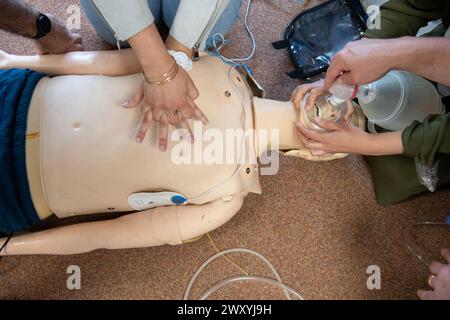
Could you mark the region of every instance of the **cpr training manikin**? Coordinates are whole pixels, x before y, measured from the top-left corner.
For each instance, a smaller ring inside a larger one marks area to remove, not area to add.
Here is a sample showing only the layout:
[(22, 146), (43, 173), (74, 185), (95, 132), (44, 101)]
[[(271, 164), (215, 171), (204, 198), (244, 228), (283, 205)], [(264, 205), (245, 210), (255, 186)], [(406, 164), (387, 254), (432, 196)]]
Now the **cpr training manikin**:
[[(130, 49), (117, 52), (79, 52), (56, 56), (22, 57), (1, 53), (3, 69), (27, 68), (51, 75), (40, 80), (33, 93), (28, 113), (26, 148), (26, 169), (33, 204), (41, 221), (54, 214), (60, 218), (111, 212), (129, 213), (115, 219), (78, 224), (12, 237), (0, 255), (64, 254), (77, 254), (99, 249), (119, 249), (181, 244), (218, 228), (231, 219), (240, 209), (248, 193), (261, 193), (259, 181), (260, 169), (255, 159), (270, 150), (277, 149), (287, 154), (315, 161), (326, 161), (346, 156), (341, 154), (314, 158), (295, 136), (294, 121), (308, 121), (293, 106), (291, 102), (279, 102), (256, 97), (254, 81), (223, 62), (218, 58), (205, 55), (195, 62), (190, 74), (200, 94), (197, 104), (210, 121), (208, 126), (190, 122), (194, 129), (195, 143), (171, 128), (167, 152), (160, 152), (158, 146), (158, 127), (153, 123), (144, 144), (137, 144), (134, 139), (141, 116), (140, 109), (126, 109), (120, 105), (131, 97), (143, 79), (138, 64)], [(234, 140), (236, 153), (231, 161), (209, 161), (197, 154), (208, 154), (213, 136), (225, 138), (215, 150), (229, 152), (230, 142), (226, 137), (231, 132), (245, 132), (246, 138)], [(364, 118), (357, 105), (353, 105), (347, 119), (360, 127), (364, 127)], [(275, 134), (276, 138), (260, 139)], [(5, 241), (4, 237), (0, 242), (0, 247)]]

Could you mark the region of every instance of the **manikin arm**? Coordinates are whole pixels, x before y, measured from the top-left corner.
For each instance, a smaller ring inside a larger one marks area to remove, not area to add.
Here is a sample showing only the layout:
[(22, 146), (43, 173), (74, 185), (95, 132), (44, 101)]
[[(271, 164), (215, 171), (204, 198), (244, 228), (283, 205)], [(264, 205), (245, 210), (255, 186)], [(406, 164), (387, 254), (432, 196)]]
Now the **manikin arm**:
[[(221, 199), (204, 205), (190, 205), (178, 207), (162, 207), (128, 215), (112, 220), (79, 224), (16, 237), (12, 238), (4, 250), (0, 252), (0, 256), (11, 255), (33, 255), (38, 254), (61, 255), (79, 254), (99, 249), (118, 249), (139, 248), (164, 245), (168, 244), (173, 245), (181, 244), (185, 241), (205, 234), (221, 226), (227, 222), (238, 212), (242, 205), (244, 196), (236, 194), (231, 201), (226, 202)], [(0, 238), (0, 247), (7, 240)]]
[(27, 68), (39, 72), (45, 73), (52, 76), (63, 75), (92, 75), (121, 76), (133, 74), (142, 72), (142, 69), (131, 48), (119, 51), (79, 52), (73, 52), (65, 54), (55, 55), (18, 56), (8, 54), (0, 50), (0, 69), (9, 69), (16, 68), (23, 69)]

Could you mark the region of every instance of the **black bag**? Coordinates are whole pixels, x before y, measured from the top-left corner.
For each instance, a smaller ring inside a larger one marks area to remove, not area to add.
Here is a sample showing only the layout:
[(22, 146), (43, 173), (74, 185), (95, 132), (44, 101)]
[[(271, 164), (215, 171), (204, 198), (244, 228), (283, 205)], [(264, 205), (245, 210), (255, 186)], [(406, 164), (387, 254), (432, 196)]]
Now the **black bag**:
[(342, 49), (343, 49), (348, 42), (357, 40), (361, 38), (362, 34), (366, 29), (367, 16), (361, 3), (357, 0), (333, 0), (303, 12), (288, 26), (284, 36), (285, 40), (280, 41), (272, 44), (275, 49), (288, 49), (290, 56), (294, 63), (297, 70), (287, 74), (293, 78), (300, 78), (305, 79), (320, 74), (328, 69), (331, 58)]

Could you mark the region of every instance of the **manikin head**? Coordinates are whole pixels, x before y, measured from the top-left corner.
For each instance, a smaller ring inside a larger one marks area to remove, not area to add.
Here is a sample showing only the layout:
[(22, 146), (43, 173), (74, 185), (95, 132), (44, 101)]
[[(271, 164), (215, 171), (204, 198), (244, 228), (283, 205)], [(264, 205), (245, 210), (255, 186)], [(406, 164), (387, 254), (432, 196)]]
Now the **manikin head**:
[[(321, 131), (314, 123), (314, 116), (318, 116), (323, 119), (335, 121), (350, 122), (361, 128), (365, 128), (365, 118), (359, 106), (354, 103), (346, 102), (340, 105), (334, 105), (330, 103), (329, 94), (317, 98), (314, 108), (306, 113), (304, 107), (298, 112), (291, 102), (283, 102), (265, 99), (265, 92), (255, 79), (248, 73), (242, 74), (235, 68), (228, 66), (217, 57), (203, 56), (199, 61), (195, 63), (191, 75), (200, 93), (198, 104), (200, 108), (206, 110), (213, 100), (218, 109), (226, 108), (230, 112), (236, 112), (243, 109), (247, 109), (246, 116), (249, 121), (246, 127), (254, 129), (256, 136), (261, 131), (279, 130), (279, 143), (273, 145), (269, 142), (255, 145), (256, 156), (260, 156), (270, 150), (279, 150), (290, 156), (295, 156), (315, 161), (326, 161), (343, 157), (347, 155), (340, 154), (329, 156), (312, 156), (309, 150), (305, 149), (295, 132), (295, 123), (300, 122), (310, 129)], [(220, 120), (215, 123), (220, 126)]]

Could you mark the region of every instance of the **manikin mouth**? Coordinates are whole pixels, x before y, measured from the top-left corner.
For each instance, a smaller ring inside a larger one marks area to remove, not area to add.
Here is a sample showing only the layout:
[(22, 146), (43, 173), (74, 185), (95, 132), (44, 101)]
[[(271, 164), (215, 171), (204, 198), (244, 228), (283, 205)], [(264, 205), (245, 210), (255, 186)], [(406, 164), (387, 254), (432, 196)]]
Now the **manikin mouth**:
[(331, 96), (327, 94), (318, 97), (315, 102), (313, 108), (310, 110), (306, 110), (306, 106), (311, 93), (307, 93), (301, 103), (301, 114), (300, 118), (305, 125), (311, 129), (316, 131), (325, 132), (330, 131), (320, 127), (317, 123), (316, 119), (319, 119), (336, 122), (344, 122), (349, 111), (348, 104), (345, 102), (337, 104), (331, 101)]

